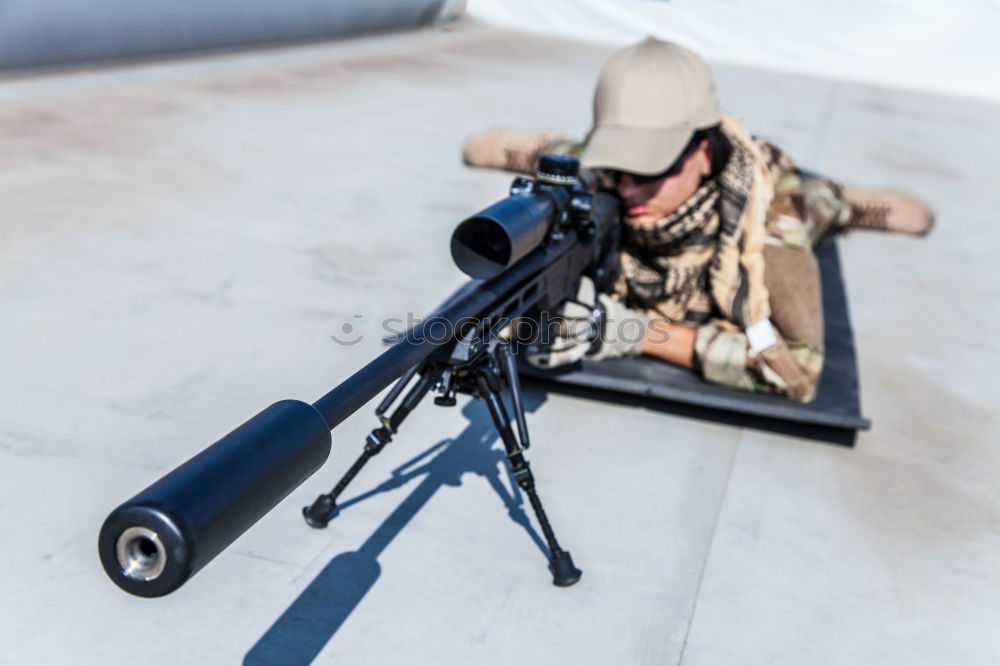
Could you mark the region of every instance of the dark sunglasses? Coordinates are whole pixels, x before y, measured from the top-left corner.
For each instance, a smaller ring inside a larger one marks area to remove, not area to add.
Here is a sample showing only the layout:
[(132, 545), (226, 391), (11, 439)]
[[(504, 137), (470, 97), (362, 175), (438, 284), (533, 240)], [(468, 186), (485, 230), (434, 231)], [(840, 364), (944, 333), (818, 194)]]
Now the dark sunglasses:
[(665, 171), (655, 174), (648, 175), (625, 172), (614, 170), (607, 170), (616, 185), (617, 185), (623, 173), (628, 173), (635, 185), (641, 186), (666, 178), (675, 176), (680, 173), (684, 166), (688, 157), (695, 152), (701, 142), (692, 140), (685, 148), (680, 155)]

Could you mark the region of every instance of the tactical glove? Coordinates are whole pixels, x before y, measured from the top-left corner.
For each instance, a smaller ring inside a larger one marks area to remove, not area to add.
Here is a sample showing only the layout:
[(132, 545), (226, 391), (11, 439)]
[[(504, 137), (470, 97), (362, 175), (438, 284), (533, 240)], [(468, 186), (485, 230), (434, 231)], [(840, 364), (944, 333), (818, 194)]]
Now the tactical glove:
[(645, 339), (649, 316), (644, 313), (628, 308), (607, 294), (596, 292), (593, 281), (583, 276), (576, 298), (567, 301), (555, 314), (555, 325), (549, 330), (555, 334), (550, 344), (544, 344), (537, 350), (528, 350), (525, 354), (526, 361), (537, 367), (550, 368), (573, 363), (581, 359), (599, 360), (640, 354)]

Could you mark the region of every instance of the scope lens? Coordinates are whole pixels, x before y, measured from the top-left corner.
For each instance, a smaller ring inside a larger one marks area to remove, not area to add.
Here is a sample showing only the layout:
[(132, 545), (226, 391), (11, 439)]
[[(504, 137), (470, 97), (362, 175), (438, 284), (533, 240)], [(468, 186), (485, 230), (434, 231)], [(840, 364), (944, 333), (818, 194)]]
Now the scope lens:
[(511, 242), (502, 225), (491, 219), (483, 217), (470, 218), (455, 231), (455, 239), (476, 256), (504, 267), (511, 258)]

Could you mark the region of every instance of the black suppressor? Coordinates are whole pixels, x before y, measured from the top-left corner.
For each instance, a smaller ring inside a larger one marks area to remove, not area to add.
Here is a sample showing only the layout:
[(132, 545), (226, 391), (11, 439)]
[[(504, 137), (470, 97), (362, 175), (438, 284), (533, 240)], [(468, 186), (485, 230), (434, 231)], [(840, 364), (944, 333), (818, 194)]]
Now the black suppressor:
[(161, 597), (178, 588), (269, 511), (324, 463), (331, 450), (331, 435), (325, 418), (312, 406), (302, 401), (286, 400), (274, 404), (113, 511), (102, 525), (99, 537), (99, 556), (109, 577), (123, 590), (142, 597)]

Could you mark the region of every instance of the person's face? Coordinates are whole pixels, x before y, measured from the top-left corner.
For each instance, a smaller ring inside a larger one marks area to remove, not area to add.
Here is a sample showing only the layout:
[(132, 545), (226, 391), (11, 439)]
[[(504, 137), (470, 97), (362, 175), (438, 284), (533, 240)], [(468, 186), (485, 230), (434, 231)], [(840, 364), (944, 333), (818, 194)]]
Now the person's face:
[(703, 142), (692, 152), (679, 158), (681, 162), (677, 171), (647, 183), (636, 183), (630, 173), (623, 172), (619, 175), (616, 189), (625, 209), (628, 223), (640, 227), (650, 226), (664, 217), (674, 212), (696, 192), (703, 177), (707, 177), (712, 171), (707, 140)]

